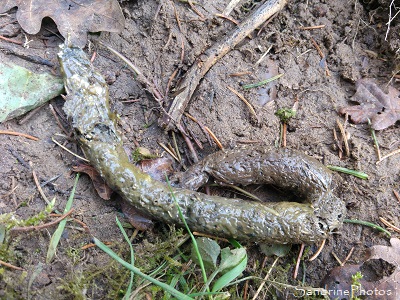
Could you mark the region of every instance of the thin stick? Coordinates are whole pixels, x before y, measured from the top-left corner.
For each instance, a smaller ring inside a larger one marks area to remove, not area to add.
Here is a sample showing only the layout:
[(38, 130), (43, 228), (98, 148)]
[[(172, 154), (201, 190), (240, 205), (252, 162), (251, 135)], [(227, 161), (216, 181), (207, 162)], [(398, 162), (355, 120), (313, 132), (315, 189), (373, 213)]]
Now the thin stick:
[(29, 232), (46, 228), (56, 225), (71, 214), (74, 210), (73, 208), (66, 213), (62, 215), (62, 216), (51, 222), (40, 225), (23, 227), (15, 227), (10, 230), (10, 233), (14, 233)]
[(71, 137), (71, 133), (68, 132), (65, 128), (60, 121), (54, 108), (51, 103), (50, 105), (49, 103), (49, 107), (59, 127), (67, 136)]
[(32, 170), (32, 173), (35, 184), (36, 185), (39, 192), (45, 202), (49, 205), (50, 205), (50, 203), (43, 191), (37, 177), (35, 170), (34, 171), (32, 162), (29, 162), (29, 164)]
[(305, 245), (306, 244), (302, 243), (301, 246), (297, 259), (297, 260), (293, 276), (294, 280), (295, 279), (297, 278), (298, 272), (299, 267), (301, 259), (302, 256), (304, 251)]
[(241, 1), (239, 0), (231, 0), (227, 6), (224, 10), (222, 14), (226, 16), (228, 16), (232, 11), (238, 4)]
[(337, 255), (332, 251), (331, 253), (337, 261), (341, 267), (343, 264), (343, 263)]
[(217, 145), (221, 150), (225, 148), (223, 146), (222, 144), (213, 132), (206, 126), (204, 126), (204, 128), (215, 142)]
[(323, 24), (323, 25), (310, 26), (306, 27), (299, 27), (300, 30), (311, 30), (324, 28), (326, 25)]
[(189, 113), (185, 112), (184, 114), (190, 119), (199, 125), (199, 126), (205, 135), (210, 145), (212, 145), (212, 143), (211, 141), (209, 132), (207, 131), (205, 127), (207, 127), (202, 124), (202, 122), (201, 122), (191, 115)]
[(16, 44), (21, 45), (24, 43), (22, 42), (11, 39), (5, 37), (0, 35), (0, 39)]
[(347, 157), (350, 157), (350, 151), (347, 137), (346, 132), (343, 126), (339, 120), (340, 119), (336, 119), (336, 123), (337, 123), (339, 129), (342, 136), (345, 147), (345, 152)]
[[(311, 41), (319, 54), (322, 60), (323, 59), (327, 57), (323, 54), (323, 53), (319, 46), (313, 38), (311, 38)], [(328, 68), (325, 62), (325, 72), (327, 77), (331, 76)]]
[(344, 266), (345, 264), (350, 258), (355, 248), (353, 247), (352, 247), (348, 254), (342, 263), (341, 266)]
[(280, 258), (278, 255), (274, 261), (269, 270), (264, 278), (262, 283), (260, 285), (252, 299), (252, 300), (256, 300), (263, 287), (268, 279), (275, 265), (279, 259)]
[(258, 119), (257, 115), (253, 107), (245, 97), (240, 93), (231, 87), (229, 86), (227, 86), (227, 88), (240, 98), (246, 105), (249, 109), (252, 115), (257, 119)]
[(400, 153), (400, 149), (398, 149), (382, 157), (381, 160), (377, 161), (376, 164), (378, 164), (384, 160), (392, 156)]
[(26, 134), (18, 132), (12, 131), (8, 131), (0, 130), (0, 134), (11, 135), (17, 136), (21, 136), (32, 140), (37, 141), (39, 140), (39, 138)]
[(393, 191), (393, 192), (398, 201), (400, 202), (400, 196), (398, 192), (394, 190)]
[(183, 113), (200, 81), (213, 65), (230, 51), (250, 33), (256, 28), (260, 26), (273, 15), (282, 9), (288, 0), (269, 0), (262, 5), (248, 17), (245, 21), (241, 23), (221, 40), (217, 42), (212, 46), (203, 54), (204, 58), (201, 63), (195, 62), (187, 73), (185, 78), (179, 86), (184, 89), (180, 94), (175, 97), (168, 111), (167, 115), (160, 119), (160, 125), (167, 130), (172, 130), (178, 123), (179, 125)]
[(398, 233), (400, 233), (400, 228), (397, 227), (386, 220), (382, 217), (379, 217), (380, 221), (388, 227)]
[(83, 161), (91, 163), (90, 162), (90, 161), (85, 158), (83, 158), (83, 157), (76, 154), (64, 146), (62, 145), (58, 142), (52, 137), (52, 141), (60, 147), (69, 153)]
[(133, 63), (120, 53), (109, 46), (99, 41), (97, 42), (106, 48), (111, 52), (117, 56), (127, 64), (136, 74), (136, 78), (139, 82), (147, 87), (153, 95), (158, 102), (161, 102), (164, 97), (161, 94), (156, 88), (144, 75), (138, 67), (133, 64)]
[(179, 150), (176, 139), (175, 133), (172, 131), (173, 142), (175, 149), (175, 151), (176, 155), (180, 162), (182, 161), (182, 160)]
[(285, 148), (287, 144), (286, 142), (287, 132), (287, 125), (286, 123), (282, 123), (282, 147)]
[(0, 261), (0, 265), (3, 265), (12, 269), (24, 271), (26, 269), (24, 269), (20, 267), (15, 266), (9, 263), (5, 262), (1, 260)]
[(178, 124), (177, 127), (178, 129), (181, 133), (189, 149), (192, 154), (192, 158), (195, 163), (197, 163), (199, 160), (196, 152), (186, 132), (183, 128), (181, 124)]
[(229, 240), (224, 238), (218, 237), (211, 235), (203, 233), (197, 232), (191, 232), (196, 236), (200, 236), (209, 238), (222, 241), (227, 242), (229, 242)]
[(321, 244), (317, 251), (309, 260), (310, 261), (312, 261), (316, 259), (319, 255), (323, 249), (325, 245), (326, 241), (326, 239), (324, 239)]
[(173, 152), (169, 149), (168, 148), (167, 146), (160, 142), (157, 143), (169, 154), (178, 162), (180, 162), (180, 161)]

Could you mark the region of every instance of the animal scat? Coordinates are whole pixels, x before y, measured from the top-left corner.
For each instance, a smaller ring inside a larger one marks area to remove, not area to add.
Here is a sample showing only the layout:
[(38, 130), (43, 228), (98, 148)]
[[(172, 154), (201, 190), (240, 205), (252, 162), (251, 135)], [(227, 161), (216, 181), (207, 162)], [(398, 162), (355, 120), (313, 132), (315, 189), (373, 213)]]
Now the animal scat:
[[(182, 188), (173, 188), (176, 204), (168, 187), (160, 182), (153, 179), (130, 163), (122, 145), (122, 141), (116, 126), (115, 117), (110, 111), (107, 85), (98, 72), (93, 69), (89, 60), (81, 49), (66, 44), (62, 45), (59, 54), (60, 63), (68, 96), (65, 105), (65, 112), (71, 120), (78, 136), (78, 140), (88, 159), (110, 186), (131, 204), (141, 211), (154, 218), (169, 223), (176, 223), (183, 226), (177, 207), (178, 204), (189, 226), (193, 230), (223, 237), (230, 237), (243, 241), (282, 243), (312, 243), (327, 238), (330, 232), (341, 225), (336, 209), (344, 213), (343, 203), (331, 194), (330, 187), (330, 174), (323, 166), (296, 152), (264, 151), (262, 155), (270, 157), (269, 163), (264, 164), (262, 173), (253, 170), (256, 166), (247, 160), (245, 167), (237, 155), (215, 154), (224, 156), (224, 164), (233, 166), (232, 171), (239, 170), (247, 182), (260, 182), (264, 175), (276, 184), (286, 188), (297, 189), (309, 200), (304, 203), (291, 202), (263, 203), (212, 196)], [(230, 175), (223, 172), (215, 172), (215, 176), (229, 180)], [(252, 148), (251, 157), (256, 158), (262, 150)], [(210, 175), (211, 171), (202, 169), (199, 173), (201, 177)], [(332, 212), (328, 213), (320, 204), (332, 205)], [(283, 154), (288, 165), (279, 164), (279, 160)], [(305, 184), (299, 181), (303, 173), (307, 174)], [(273, 176), (268, 175), (268, 170), (273, 170)], [(303, 168), (296, 167), (297, 163), (302, 163)], [(203, 165), (193, 167), (200, 169), (205, 167)], [(287, 169), (292, 173), (286, 174)], [(287, 182), (282, 180), (288, 178)]]

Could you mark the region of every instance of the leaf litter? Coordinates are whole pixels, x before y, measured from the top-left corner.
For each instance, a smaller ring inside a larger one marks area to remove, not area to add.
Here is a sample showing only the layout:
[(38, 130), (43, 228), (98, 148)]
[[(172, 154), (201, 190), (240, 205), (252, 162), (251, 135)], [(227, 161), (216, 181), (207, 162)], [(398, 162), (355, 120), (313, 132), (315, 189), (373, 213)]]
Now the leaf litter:
[(16, 17), (21, 27), (29, 34), (37, 34), (40, 30), (43, 17), (50, 17), (57, 25), (59, 31), (64, 38), (69, 34), (71, 42), (75, 45), (81, 47), (85, 46), (87, 38), (87, 32), (98, 32), (102, 31), (117, 32), (121, 32), (124, 27), (124, 17), (117, 0), (58, 0), (54, 1), (38, 0), (13, 0), (9, 1), (2, 1), (0, 4), (0, 13), (5, 13), (14, 7), (18, 7)]
[[(323, 280), (322, 285), (330, 292), (330, 296), (348, 296), (339, 299), (356, 299), (350, 297), (362, 296), (366, 296), (370, 299), (398, 300), (400, 296), (400, 240), (396, 238), (391, 238), (390, 241), (391, 246), (375, 245), (370, 248), (367, 261), (363, 264), (351, 265), (347, 265), (334, 268)], [(354, 275), (359, 272), (364, 276), (357, 284), (354, 281)], [(395, 268), (393, 270), (385, 264), (381, 264), (380, 261), (384, 261)], [(369, 270), (375, 261), (375, 270)]]
[(360, 103), (359, 105), (345, 107), (340, 109), (340, 114), (348, 114), (353, 122), (357, 124), (362, 123), (368, 123), (368, 119), (370, 119), (372, 128), (376, 130), (383, 130), (396, 123), (396, 121), (400, 120), (400, 91), (390, 85), (387, 94), (382, 91), (372, 79), (361, 79), (356, 82), (356, 91), (351, 100)]

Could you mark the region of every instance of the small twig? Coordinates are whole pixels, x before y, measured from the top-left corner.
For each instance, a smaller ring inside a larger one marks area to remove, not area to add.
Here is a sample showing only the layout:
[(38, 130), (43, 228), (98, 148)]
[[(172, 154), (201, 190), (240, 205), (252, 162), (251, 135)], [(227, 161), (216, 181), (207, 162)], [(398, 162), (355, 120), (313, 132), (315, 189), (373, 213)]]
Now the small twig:
[(282, 123), (282, 147), (285, 148), (287, 144), (287, 123)]
[(25, 115), (25, 116), (21, 118), (18, 122), (19, 125), (22, 125), (32, 118), (46, 103), (42, 105), (38, 107), (37, 107), (30, 111), (26, 114)]
[(333, 132), (334, 140), (335, 141), (338, 148), (338, 153), (339, 159), (342, 159), (343, 153), (342, 144), (339, 140), (337, 136), (337, 133), (335, 128), (333, 128)]
[(177, 127), (178, 129), (181, 133), (192, 155), (192, 158), (195, 163), (197, 163), (199, 160), (196, 152), (187, 134), (183, 128), (181, 124), (177, 124)]
[(21, 45), (24, 43), (22, 42), (11, 39), (5, 37), (0, 35), (0, 39), (16, 44)]
[(15, 266), (9, 263), (5, 262), (1, 260), (0, 261), (0, 265), (2, 265), (6, 267), (8, 267), (12, 269), (24, 271), (26, 269), (24, 269), (20, 267)]
[(344, 266), (346, 263), (350, 258), (355, 248), (353, 247), (352, 247), (348, 254), (342, 263), (341, 266)]
[(312, 261), (316, 259), (319, 255), (323, 249), (325, 245), (326, 241), (326, 239), (324, 239), (321, 244), (317, 251), (309, 260), (310, 261)]
[(50, 203), (43, 191), (41, 187), (35, 171), (33, 168), (33, 166), (32, 162), (29, 162), (29, 164), (32, 170), (32, 175), (35, 183), (40, 194), (45, 202), (49, 205), (50, 205)]
[(344, 265), (343, 264), (343, 263), (337, 255), (332, 251), (331, 253), (337, 261), (340, 266)]
[(346, 132), (344, 127), (339, 120), (340, 119), (336, 119), (336, 122), (340, 131), (341, 135), (342, 136), (345, 148), (345, 152), (347, 157), (350, 157), (350, 151), (347, 136)]
[(51, 111), (60, 129), (69, 137), (71, 137), (72, 134), (67, 131), (60, 121), (54, 108), (52, 105), (53, 104), (49, 104), (50, 111)]
[(398, 201), (400, 202), (400, 196), (398, 192), (394, 190), (393, 191), (393, 192)]
[(252, 300), (256, 300), (263, 287), (268, 279), (273, 269), (280, 257), (276, 257), (274, 261), (269, 270), (264, 278), (262, 283), (260, 285), (253, 297)]
[(32, 140), (37, 141), (39, 140), (39, 138), (26, 134), (18, 132), (12, 131), (8, 131), (0, 130), (0, 134), (11, 135), (17, 136), (21, 136)]
[[(321, 58), (322, 59), (326, 59), (326, 57), (323, 53), (319, 46), (313, 38), (311, 38), (311, 41), (319, 54)], [(327, 77), (331, 76), (330, 73), (330, 72), (326, 64), (326, 60), (325, 62), (325, 72)]]
[(159, 145), (169, 154), (178, 162), (180, 162), (180, 161), (172, 151), (165, 145), (161, 142), (158, 142)]
[(144, 75), (138, 67), (133, 64), (133, 63), (120, 53), (109, 46), (99, 41), (98, 42), (98, 43), (106, 48), (126, 63), (136, 74), (136, 79), (142, 84), (148, 88), (158, 102), (162, 101), (164, 97), (161, 94), (156, 88), (155, 85), (150, 82)]
[(176, 155), (180, 162), (182, 161), (181, 154), (180, 156), (179, 149), (177, 143), (176, 137), (174, 132), (172, 130), (173, 145), (174, 143), (175, 151)]
[(323, 24), (323, 25), (310, 26), (306, 27), (299, 27), (300, 30), (311, 30), (324, 28), (326, 25)]
[(207, 234), (198, 232), (192, 232), (192, 234), (196, 236), (200, 236), (210, 238), (215, 240), (219, 240), (222, 241), (230, 243), (229, 242), (229, 240), (224, 238), (219, 237)]
[(398, 149), (382, 157), (381, 160), (377, 161), (376, 164), (378, 164), (389, 157), (391, 157), (392, 156), (400, 153), (400, 149)]
[(229, 86), (227, 86), (227, 88), (240, 98), (246, 105), (249, 109), (252, 115), (257, 119), (258, 119), (257, 115), (253, 107), (245, 97), (240, 93), (231, 87)]
[(297, 260), (293, 276), (294, 279), (296, 279), (298, 274), (298, 271), (301, 259), (302, 256), (304, 251), (305, 245), (306, 244), (302, 243), (300, 249), (297, 259)]
[(186, 116), (193, 121), (198, 124), (198, 125), (201, 129), (205, 135), (210, 145), (212, 145), (212, 143), (210, 137), (209, 131), (207, 131), (205, 127), (207, 127), (202, 124), (202, 122), (201, 122), (194, 117), (189, 114), (190, 113), (184, 112), (185, 116)]
[(221, 150), (225, 148), (223, 146), (222, 144), (213, 132), (206, 126), (204, 126), (204, 128), (215, 142), (217, 145)]
[(83, 161), (91, 163), (90, 162), (90, 161), (83, 157), (76, 154), (64, 146), (62, 145), (52, 137), (53, 138), (51, 138), (53, 142), (66, 151), (76, 157)]
[(388, 227), (398, 233), (400, 233), (400, 228), (399, 228), (396, 226), (392, 224), (386, 220), (382, 217), (379, 217), (380, 221)]
[(219, 13), (215, 14), (215, 16), (228, 20), (236, 25), (237, 25), (240, 23), (234, 19), (233, 18), (223, 14), (217, 14)]
[(22, 227), (15, 227), (10, 230), (10, 234), (13, 233), (18, 233), (35, 231), (50, 227), (56, 225), (70, 215), (74, 210), (75, 209), (71, 209), (60, 217), (53, 221), (41, 225)]
[(195, 6), (192, 2), (191, 0), (187, 0), (188, 3), (191, 8), (200, 18), (204, 20), (205, 18), (205, 17)]
[(251, 74), (253, 73), (250, 71), (241, 71), (243, 72), (238, 72), (229, 74), (228, 76), (233, 77), (238, 77)]
[(232, 11), (238, 4), (241, 1), (239, 0), (231, 0), (227, 6), (224, 10), (222, 14), (226, 16), (228, 16)]

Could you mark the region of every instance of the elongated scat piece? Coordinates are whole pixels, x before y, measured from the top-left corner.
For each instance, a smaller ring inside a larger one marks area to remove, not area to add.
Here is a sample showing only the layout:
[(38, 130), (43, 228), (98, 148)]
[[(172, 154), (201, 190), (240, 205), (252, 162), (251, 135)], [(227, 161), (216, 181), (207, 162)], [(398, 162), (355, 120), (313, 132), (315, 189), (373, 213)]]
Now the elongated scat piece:
[[(322, 164), (299, 152), (288, 150), (279, 150), (256, 148), (219, 152), (194, 167), (185, 175), (201, 184), (210, 174), (221, 181), (245, 184), (254, 183), (272, 183), (299, 193), (305, 203), (291, 202), (281, 202), (263, 203), (208, 195), (188, 189), (174, 187), (173, 190), (177, 203), (173, 200), (169, 187), (142, 172), (130, 162), (123, 148), (122, 141), (117, 129), (114, 115), (110, 110), (108, 96), (108, 85), (98, 72), (94, 70), (84, 52), (79, 48), (70, 46), (67, 41), (65, 45), (61, 45), (59, 56), (60, 63), (68, 96), (64, 108), (76, 131), (78, 140), (88, 159), (110, 186), (131, 204), (144, 213), (158, 220), (183, 225), (178, 213), (177, 204), (181, 209), (188, 225), (193, 230), (227, 238), (231, 237), (241, 241), (283, 243), (312, 243), (327, 238), (331, 232), (341, 226), (345, 211), (344, 203), (334, 196), (330, 190), (331, 174)], [(196, 188), (198, 183), (189, 187)], [(239, 157), (245, 153), (246, 157)]]

